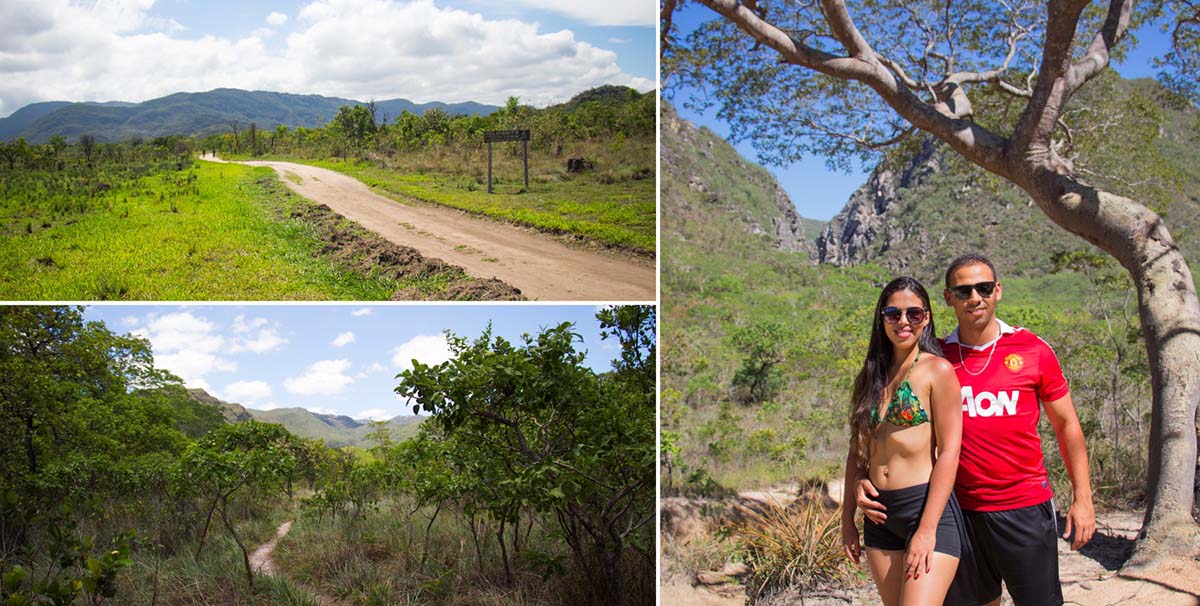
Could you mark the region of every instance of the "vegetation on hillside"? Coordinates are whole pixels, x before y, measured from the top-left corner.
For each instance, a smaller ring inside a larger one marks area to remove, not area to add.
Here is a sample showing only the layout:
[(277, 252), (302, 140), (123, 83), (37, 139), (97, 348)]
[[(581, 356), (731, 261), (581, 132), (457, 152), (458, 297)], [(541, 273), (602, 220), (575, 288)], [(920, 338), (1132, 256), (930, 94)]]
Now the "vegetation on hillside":
[[(416, 437), (397, 442), (380, 426), (370, 450), (332, 449), (320, 441), (300, 438), (278, 425), (250, 420), (227, 424), (217, 407), (198, 402), (172, 375), (155, 368), (147, 341), (114, 333), (100, 322), (85, 322), (77, 308), (8, 306), (0, 308), (0, 590), (4, 604), (316, 604), (318, 592), (351, 604), (461, 604), (500, 600), (523, 604), (650, 604), (654, 595), (654, 309), (646, 307), (605, 308), (596, 314), (604, 336), (620, 342), (620, 355), (609, 372), (598, 374), (585, 367), (571, 324), (550, 327), (516, 345), (485, 332), (478, 339), (452, 338), (457, 359), (435, 366), (418, 365), (401, 375), (397, 391), (433, 417)], [(298, 517), (297, 530), (280, 545), (281, 574), (271, 576), (252, 570), (248, 552), (271, 536), (280, 522)]]
[[(102, 142), (119, 142), (131, 139), (174, 135), (201, 137), (256, 123), (262, 128), (271, 129), (280, 124), (292, 127), (318, 127), (330, 121), (343, 105), (362, 105), (360, 101), (323, 96), (221, 88), (199, 93), (176, 93), (138, 103), (121, 102), (91, 103), (48, 102), (29, 105), (0, 120), (0, 141), (21, 137), (33, 143), (44, 143), (57, 135), (73, 142), (85, 135), (96, 136)], [(374, 103), (383, 112), (394, 117), (405, 110), (418, 113), (435, 108), (453, 114), (488, 114), (496, 107), (470, 102), (449, 104), (437, 102), (419, 104), (403, 99), (387, 99)]]

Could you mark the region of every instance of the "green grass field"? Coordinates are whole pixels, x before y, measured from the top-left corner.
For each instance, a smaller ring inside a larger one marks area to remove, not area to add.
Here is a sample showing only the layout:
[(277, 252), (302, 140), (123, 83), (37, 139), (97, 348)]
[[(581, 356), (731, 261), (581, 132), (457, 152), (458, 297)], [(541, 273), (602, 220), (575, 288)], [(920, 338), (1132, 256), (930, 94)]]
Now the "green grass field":
[(386, 299), (400, 288), (437, 291), (438, 276), (398, 280), (347, 270), (320, 252), (324, 247), (308, 225), (287, 216), (290, 209), (306, 201), (260, 180), (277, 178), (271, 169), (198, 162), (190, 166), (173, 164), (146, 174), (123, 175), (98, 168), (98, 176), (70, 176), (36, 171), (4, 175), (7, 185), (0, 186), (0, 256), (7, 261), (0, 268), (0, 297), (9, 300), (165, 300)]

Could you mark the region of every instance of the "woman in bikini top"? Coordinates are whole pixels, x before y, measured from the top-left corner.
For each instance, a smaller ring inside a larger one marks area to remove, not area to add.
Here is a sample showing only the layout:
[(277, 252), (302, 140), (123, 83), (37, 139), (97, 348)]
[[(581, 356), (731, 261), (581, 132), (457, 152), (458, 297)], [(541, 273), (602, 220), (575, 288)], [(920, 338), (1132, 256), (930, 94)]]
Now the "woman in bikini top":
[(884, 287), (877, 303), (868, 352), (854, 386), (850, 417), (851, 437), (846, 466), (846, 492), (843, 503), (842, 536), (847, 556), (857, 561), (861, 552), (855, 514), (854, 487), (860, 477), (869, 477), (888, 506), (885, 524), (864, 523), (867, 560), (885, 606), (916, 604), (941, 604), (953, 579), (962, 550), (961, 512), (952, 496), (961, 436), (960, 388), (953, 367), (943, 357), (936, 341), (928, 294), (916, 280), (899, 277)]

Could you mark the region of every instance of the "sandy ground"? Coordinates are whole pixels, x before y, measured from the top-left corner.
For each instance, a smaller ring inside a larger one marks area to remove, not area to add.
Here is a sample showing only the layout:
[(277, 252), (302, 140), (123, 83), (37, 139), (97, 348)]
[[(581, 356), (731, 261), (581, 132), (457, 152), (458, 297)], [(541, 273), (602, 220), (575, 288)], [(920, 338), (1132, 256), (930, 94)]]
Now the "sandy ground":
[[(288, 187), (305, 198), (331, 207), (334, 211), (395, 243), (415, 248), (425, 255), (462, 267), (471, 275), (482, 278), (496, 278), (517, 288), (528, 298), (544, 300), (582, 300), (649, 301), (655, 299), (656, 274), (653, 262), (632, 257), (571, 247), (552, 237), (503, 223), (475, 217), (463, 212), (417, 201), (405, 204), (380, 195), (358, 180), (330, 170), (295, 163), (272, 161), (247, 161), (240, 164), (273, 167)], [(296, 183), (287, 173), (299, 176), (301, 183)], [(202, 160), (225, 162), (208, 155)]]
[(280, 525), (275, 535), (272, 539), (256, 548), (250, 555), (250, 562), (252, 570), (270, 575), (275, 575), (278, 571), (273, 561), (272, 556), (273, 552), (278, 541), (289, 532), (293, 522), (287, 521)]
[[(1119, 511), (1097, 513), (1097, 532), (1092, 541), (1079, 552), (1072, 551), (1067, 542), (1059, 540), (1059, 566), (1065, 604), (1088, 606), (1200, 606), (1200, 561), (1188, 558), (1178, 558), (1167, 561), (1157, 569), (1134, 578), (1118, 575), (1119, 569), (1129, 556), (1142, 521), (1142, 512)], [(744, 589), (736, 582), (705, 584), (703, 578), (720, 579), (721, 575), (685, 573), (677, 562), (664, 562), (664, 583), (661, 589), (661, 606), (742, 606), (747, 603)], [(704, 532), (705, 522), (696, 518), (714, 510), (694, 499), (664, 499), (664, 529), (670, 527), (674, 541), (686, 541), (689, 533)], [(826, 596), (782, 596), (768, 601), (770, 606), (796, 605), (815, 606), (867, 606), (881, 603), (873, 586), (869, 584), (855, 590), (837, 590)], [(788, 489), (739, 494), (729, 511), (735, 515), (739, 506), (753, 507), (765, 493), (782, 502), (775, 493), (788, 494)], [(1012, 606), (1011, 598), (1005, 592), (1001, 606)]]

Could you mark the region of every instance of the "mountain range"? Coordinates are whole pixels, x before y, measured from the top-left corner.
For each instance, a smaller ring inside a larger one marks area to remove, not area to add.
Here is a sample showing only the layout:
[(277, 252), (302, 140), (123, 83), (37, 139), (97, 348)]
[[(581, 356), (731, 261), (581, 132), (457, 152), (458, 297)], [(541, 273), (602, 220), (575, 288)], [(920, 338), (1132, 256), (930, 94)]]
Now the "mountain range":
[[(241, 405), (220, 400), (202, 389), (189, 389), (188, 392), (197, 402), (218, 408), (227, 422), (234, 423), (251, 419), (263, 422), (280, 424), (294, 435), (306, 438), (323, 440), (329, 447), (341, 447), (345, 446), (366, 447), (371, 445), (367, 435), (373, 430), (368, 420), (354, 419), (348, 416), (317, 413), (298, 407), (267, 410), (248, 409)], [(398, 416), (386, 422), (393, 440), (400, 441), (415, 435), (424, 418), (416, 416)]]
[[(0, 120), (0, 140), (14, 140), (21, 137), (34, 144), (46, 143), (53, 135), (60, 135), (73, 142), (83, 135), (93, 135), (100, 142), (121, 141), (136, 137), (153, 137), (179, 134), (201, 136), (230, 131), (232, 123), (244, 128), (253, 123), (265, 131), (282, 124), (290, 128), (322, 126), (332, 120), (341, 106), (349, 104), (363, 105), (361, 101), (325, 96), (221, 88), (210, 91), (194, 93), (181, 92), (139, 103), (117, 102), (98, 103), (53, 101), (31, 104)], [(499, 107), (472, 102), (453, 103), (433, 102), (417, 104), (403, 98), (375, 101), (378, 117), (391, 119), (405, 111), (417, 114), (436, 108), (455, 115), (489, 115)]]

